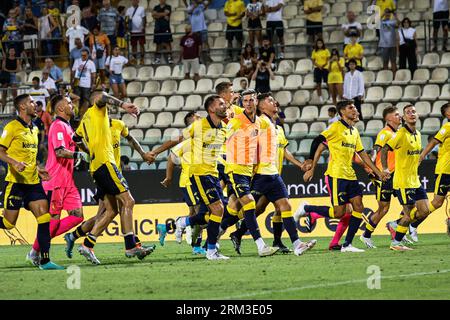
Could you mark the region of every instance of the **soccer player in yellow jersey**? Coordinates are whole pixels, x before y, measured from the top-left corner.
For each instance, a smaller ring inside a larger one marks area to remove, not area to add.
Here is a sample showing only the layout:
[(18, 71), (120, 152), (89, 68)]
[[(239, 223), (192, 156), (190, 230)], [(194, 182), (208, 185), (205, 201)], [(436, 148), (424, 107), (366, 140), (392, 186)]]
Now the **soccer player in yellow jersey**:
[(394, 151), (395, 155), (395, 166), (393, 182), (393, 186), (395, 194), (403, 208), (403, 216), (397, 224), (395, 236), (390, 247), (392, 250), (399, 251), (412, 250), (401, 244), (410, 223), (416, 219), (424, 218), (430, 213), (430, 208), (426, 192), (420, 182), (418, 172), (419, 160), (422, 148), (421, 145), (421, 134), (416, 128), (416, 122), (419, 117), (413, 105), (408, 105), (403, 108), (403, 115), (404, 125), (387, 143), (381, 150), (381, 161), (383, 168), (383, 172), (389, 173), (388, 162), (388, 151)]
[[(430, 213), (440, 208), (441, 208), (450, 189), (450, 122), (446, 122), (440, 129), (422, 152), (419, 159), (419, 165), (436, 145), (440, 145), (435, 172), (436, 177), (435, 182), (434, 197), (430, 204)], [(415, 241), (418, 242), (417, 232), (417, 228), (424, 219), (424, 218), (411, 222), (409, 229), (411, 238)], [(441, 114), (450, 121), (450, 102), (441, 106)], [(447, 227), (450, 235), (450, 217), (447, 220)]]
[[(338, 112), (341, 117), (340, 121), (334, 123), (321, 134), (323, 141), (327, 140), (331, 159), (328, 164), (328, 168), (325, 174), (328, 178), (330, 182), (330, 194), (333, 210), (328, 210), (325, 212), (316, 212), (324, 217), (339, 218), (345, 215), (346, 208), (346, 203), (350, 202), (353, 208), (352, 215), (349, 222), (349, 226), (345, 241), (341, 248), (341, 252), (363, 252), (364, 250), (353, 247), (352, 242), (362, 220), (362, 213), (364, 209), (362, 201), (362, 190), (357, 179), (356, 174), (352, 166), (353, 157), (355, 152), (359, 154), (363, 162), (378, 176), (384, 181), (389, 178), (389, 174), (385, 172), (381, 172), (370, 159), (364, 150), (358, 130), (353, 126), (358, 120), (358, 111), (351, 100), (345, 100), (338, 102), (337, 107)], [(320, 156), (322, 148), (317, 151), (315, 155), (311, 170), (306, 173), (304, 178), (306, 182), (310, 181), (313, 176), (315, 168)]]
[(244, 111), (242, 114), (236, 115), (228, 122), (227, 129), (227, 141), (226, 145), (227, 151), (225, 172), (228, 174), (232, 188), (227, 207), (227, 211), (230, 217), (231, 224), (226, 219), (222, 220), (221, 229), (224, 230), (230, 225), (235, 223), (239, 220), (238, 215), (239, 211), (242, 207), (244, 220), (257, 246), (259, 256), (268, 256), (274, 254), (279, 249), (267, 246), (261, 236), (255, 214), (256, 204), (255, 200), (251, 193), (251, 184), (254, 166), (257, 162), (258, 138), (261, 128), (260, 118), (256, 114), (257, 99), (255, 90), (250, 89), (242, 92)]
[(294, 254), (299, 255), (312, 248), (315, 244), (317, 240), (312, 240), (305, 243), (299, 239), (295, 222), (292, 213), (292, 209), (288, 199), (288, 193), (285, 185), (279, 174), (276, 164), (277, 154), (277, 136), (276, 127), (274, 120), (278, 111), (277, 105), (270, 93), (265, 93), (258, 96), (258, 107), (261, 114), (261, 129), (258, 138), (258, 162), (255, 169), (255, 174), (252, 181), (252, 196), (258, 201), (260, 197), (264, 196), (279, 209), (284, 226), (293, 244)]
[[(388, 167), (391, 178), (387, 181), (376, 184), (376, 197), (378, 204), (378, 208), (373, 215), (369, 217), (366, 223), (364, 233), (360, 236), (360, 240), (369, 248), (376, 248), (371, 237), (371, 236), (381, 219), (388, 213), (393, 192), (393, 178), (395, 166), (395, 156), (394, 152), (390, 151), (388, 153)], [(390, 106), (383, 109), (383, 118), (387, 125), (378, 133), (375, 144), (374, 149), (376, 153), (374, 160), (378, 169), (382, 171), (381, 156), (381, 150), (397, 131), (401, 123), (401, 117), (397, 107)]]
[(38, 224), (37, 233), (37, 238), (40, 249), (40, 263), (39, 268), (43, 270), (55, 269), (60, 270), (64, 268), (50, 261), (50, 216), (47, 197), (40, 181), (40, 177), (43, 180), (49, 180), (50, 178), (46, 170), (37, 166), (36, 160), (38, 144), (38, 128), (32, 124), (32, 119), (36, 117), (36, 105), (31, 96), (27, 94), (18, 95), (14, 100), (14, 105), (18, 115), (17, 117), (6, 125), (0, 138), (0, 159), (8, 164), (8, 173), (5, 179), (6, 183), (4, 191), (4, 206), (3, 217), (0, 216), (0, 228), (9, 230), (15, 227), (21, 206), (31, 211), (36, 218)]
[[(206, 257), (210, 260), (222, 260), (230, 258), (223, 255), (218, 252), (216, 246), (220, 225), (224, 210), (224, 201), (223, 192), (219, 180), (219, 173), (217, 167), (217, 163), (222, 146), (225, 142), (226, 136), (226, 132), (222, 120), (226, 118), (226, 104), (224, 100), (217, 95), (211, 95), (206, 100), (204, 106), (208, 113), (207, 117), (198, 120), (194, 122), (187, 128), (183, 130), (183, 135), (177, 139), (164, 142), (162, 146), (151, 152), (154, 158), (160, 153), (173, 147), (184, 140), (191, 139), (191, 154), (190, 179), (194, 192), (198, 192), (201, 202), (208, 207), (210, 214), (207, 229), (208, 240)], [(206, 224), (204, 216), (197, 214), (196, 216), (190, 217), (181, 217), (176, 220), (176, 233), (182, 233), (186, 226), (201, 225)]]
[(79, 127), (76, 132), (79, 136), (84, 138), (90, 153), (90, 171), (97, 187), (97, 191), (105, 206), (106, 212), (98, 219), (96, 219), (91, 231), (87, 235), (83, 244), (78, 249), (79, 253), (94, 264), (99, 264), (100, 262), (96, 257), (93, 250), (97, 238), (120, 211), (122, 231), (124, 235), (125, 245), (125, 255), (128, 257), (137, 257), (141, 260), (152, 251), (136, 243), (136, 239), (133, 230), (133, 220), (132, 215), (134, 204), (134, 200), (131, 195), (126, 181), (117, 167), (115, 162), (114, 151), (109, 117), (106, 105), (119, 106), (129, 113), (135, 115), (139, 114), (139, 108), (131, 103), (124, 102), (109, 95), (104, 92), (100, 94), (98, 99), (92, 98), (97, 101), (87, 110)]

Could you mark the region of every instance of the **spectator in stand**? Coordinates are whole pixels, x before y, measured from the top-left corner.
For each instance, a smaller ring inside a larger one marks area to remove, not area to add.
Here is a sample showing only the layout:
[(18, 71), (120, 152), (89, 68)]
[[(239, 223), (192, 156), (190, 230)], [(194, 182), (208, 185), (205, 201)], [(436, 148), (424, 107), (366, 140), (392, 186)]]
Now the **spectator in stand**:
[(45, 0), (31, 0), (32, 12), (33, 10), (33, 15), (37, 17), (41, 17), (42, 13), (42, 8), (47, 5), (47, 1)]
[(56, 85), (57, 85), (63, 82), (63, 74), (61, 70), (58, 66), (56, 66), (52, 58), (46, 58), (45, 61), (45, 68), (47, 68), (50, 72), (50, 77), (55, 81)]
[(37, 56), (37, 51), (38, 45), (37, 47), (38, 31), (38, 18), (34, 16), (31, 7), (25, 7), (25, 13), (23, 19), (22, 31), (24, 43), (24, 47), (26, 55), (27, 55), (31, 62), (31, 66), (33, 69), (36, 65), (35, 57)]
[(256, 66), (258, 62), (257, 56), (252, 44), (251, 43), (247, 43), (241, 55), (240, 60), (240, 69), (237, 75), (239, 77), (245, 77), (249, 80), (250, 80), (256, 68)]
[(72, 67), (75, 60), (81, 58), (81, 54), (82, 50), (89, 50), (89, 48), (85, 46), (80, 38), (75, 38), (75, 46), (70, 52), (70, 67)]
[(161, 63), (161, 53), (167, 54), (167, 63), (173, 64), (171, 42), (173, 41), (172, 36), (170, 25), (170, 18), (172, 10), (170, 5), (166, 4), (166, 0), (159, 0), (161, 3), (153, 8), (152, 15), (155, 20), (154, 37), (154, 43), (157, 45), (155, 57), (154, 64), (158, 64)]
[(323, 103), (322, 91), (321, 88), (322, 82), (328, 83), (328, 70), (329, 60), (331, 55), (329, 51), (325, 46), (323, 39), (317, 39), (315, 43), (314, 49), (312, 53), (312, 59), (314, 67), (314, 81), (316, 85), (317, 94), (321, 103)]
[(212, 61), (209, 55), (208, 32), (204, 12), (208, 7), (210, 3), (210, 0), (206, 1), (198, 0), (193, 0), (187, 10), (189, 15), (189, 19), (192, 27), (192, 32), (197, 33), (201, 39), (202, 45), (202, 52), (203, 56), (201, 56), (201, 60), (203, 63)]
[(89, 50), (82, 50), (80, 59), (75, 60), (73, 67), (72, 65), (71, 80), (71, 84), (74, 89), (74, 93), (80, 97), (80, 104), (79, 113), (80, 119), (88, 107), (90, 95), (90, 92), (95, 90), (95, 86), (96, 72), (95, 64), (89, 59)]
[(323, 1), (321, 0), (304, 0), (304, 12), (306, 15), (306, 32), (308, 36), (308, 40), (311, 45), (314, 44), (317, 39), (322, 38), (323, 28), (323, 19), (322, 15)]
[(117, 36), (116, 40), (118, 45), (120, 49), (126, 49), (127, 45), (125, 37), (126, 33), (126, 24), (125, 7), (123, 6), (119, 6), (117, 10), (118, 10), (119, 15), (118, 22)]
[[(97, 19), (97, 11), (96, 6), (93, 5), (83, 8), (82, 13), (81, 26), (82, 26), (91, 32), (92, 32), (93, 28), (99, 23)], [(85, 46), (89, 46), (89, 37), (85, 38)]]
[(383, 69), (387, 70), (389, 66), (389, 61), (391, 64), (391, 69), (395, 77), (395, 75), (397, 68), (396, 63), (397, 51), (398, 33), (396, 30), (398, 23), (396, 12), (393, 15), (390, 9), (386, 9), (382, 18), (380, 22), (380, 33), (379, 48), (381, 49), (381, 53), (383, 62)]
[(348, 62), (350, 59), (354, 59), (357, 63), (357, 70), (361, 71), (362, 72), (363, 70), (362, 65), (362, 61), (364, 53), (364, 49), (362, 45), (361, 44), (357, 42), (358, 36), (355, 32), (351, 32), (353, 33), (350, 33), (350, 43), (345, 46), (344, 53), (344, 57), (346, 62), (346, 66), (348, 69)]
[(264, 35), (263, 38), (262, 47), (259, 48), (259, 55), (258, 60), (262, 60), (266, 62), (269, 67), (273, 70), (277, 69), (276, 68), (275, 54), (275, 50), (273, 46), (271, 44), (270, 38), (266, 35)]
[[(386, 9), (388, 9), (392, 12), (394, 12), (396, 9), (396, 5), (394, 0), (373, 0), (372, 3), (372, 5), (379, 7), (380, 20), (381, 20), (383, 16)], [(376, 34), (379, 40), (380, 36), (380, 29), (377, 28), (376, 30)]]
[(200, 69), (199, 58), (202, 44), (201, 40), (197, 34), (192, 32), (192, 28), (191, 25), (185, 25), (185, 35), (181, 38), (180, 43), (180, 47), (181, 51), (180, 56), (180, 63), (182, 59), (185, 75), (184, 79), (190, 79), (190, 72), (192, 71), (194, 74), (194, 81), (198, 81), (200, 79), (199, 74), (199, 67)]
[(39, 37), (41, 41), (40, 45), (42, 49), (42, 56), (52, 56), (56, 54), (56, 49), (54, 46), (55, 44), (53, 39), (53, 33), (59, 26), (57, 22), (52, 15), (48, 13), (48, 8), (44, 6), (42, 9), (42, 16), (38, 19), (39, 29)]
[(248, 81), (245, 79), (241, 79), (240, 82), (240, 88), (239, 93), (241, 93), (246, 90), (247, 90), (248, 86)]
[(49, 70), (45, 68), (42, 72), (42, 79), (40, 85), (44, 87), (49, 93), (51, 95), (57, 93), (57, 89), (55, 81), (50, 77), (49, 76), (50, 71)]
[(328, 125), (332, 125), (331, 124), (340, 120), (340, 118), (335, 107), (331, 107), (326, 111), (328, 111), (328, 115), (329, 117), (328, 121)]
[(108, 58), (106, 62), (106, 66), (109, 71), (109, 75), (110, 87), (112, 88), (114, 96), (122, 100), (126, 97), (126, 87), (125, 82), (122, 76), (123, 67), (129, 63), (128, 59), (121, 54), (121, 49), (117, 45), (113, 50), (113, 54)]
[(331, 56), (328, 67), (329, 72), (328, 77), (328, 86), (330, 94), (331, 95), (333, 104), (336, 105), (337, 103), (337, 99), (341, 100), (343, 95), (343, 91), (344, 73), (345, 63), (344, 59), (340, 57), (337, 49), (332, 49)]
[(263, 8), (264, 12), (267, 16), (266, 31), (273, 45), (274, 34), (276, 33), (279, 41), (280, 48), (280, 52), (277, 59), (284, 59), (284, 29), (282, 17), (282, 12), (284, 4), (284, 0), (266, 0)]
[(126, 14), (129, 20), (128, 24), (131, 35), (131, 42), (132, 52), (133, 56), (137, 59), (137, 48), (138, 42), (140, 47), (140, 54), (141, 64), (144, 64), (145, 46), (145, 36), (146, 16), (145, 9), (141, 6), (139, 6), (139, 0), (132, 0), (132, 7), (128, 8)]
[(255, 82), (255, 90), (259, 93), (266, 93), (271, 91), (270, 86), (270, 80), (274, 80), (276, 78), (275, 77), (270, 67), (268, 67), (267, 63), (264, 61), (259, 61), (257, 65), (256, 69), (252, 76), (252, 80), (256, 81)]
[(258, 48), (262, 46), (262, 27), (261, 18), (260, 18), (263, 13), (263, 6), (261, 2), (257, 0), (251, 0), (251, 2), (247, 5), (246, 10), (246, 14), (248, 22), (249, 43), (253, 46), (255, 45), (255, 37), (258, 43)]
[(400, 69), (406, 69), (406, 62), (408, 62), (408, 67), (412, 76), (417, 68), (417, 57), (418, 49), (416, 37), (416, 30), (411, 25), (410, 19), (406, 17), (402, 21), (399, 30), (398, 40), (399, 40), (398, 46), (399, 48), (399, 65)]
[(108, 36), (111, 47), (115, 47), (119, 20), (119, 14), (116, 8), (113, 8), (111, 5), (110, 0), (103, 0), (103, 6), (100, 10), (97, 18), (100, 24), (100, 30)]
[(69, 52), (71, 52), (75, 47), (75, 38), (79, 38), (83, 43), (85, 39), (89, 34), (89, 30), (88, 30), (84, 27), (80, 25), (76, 25), (73, 27), (68, 28), (65, 34), (66, 40), (69, 44)]
[(52, 118), (49, 112), (44, 110), (44, 105), (40, 105), (39, 103), (36, 108), (37, 117), (41, 119), (44, 125), (45, 131), (45, 144), (47, 144), (47, 139), (50, 126), (52, 122)]
[(62, 25), (60, 17), (60, 13), (59, 9), (55, 7), (55, 1), (49, 1), (48, 4), (48, 12), (53, 18), (57, 26), (52, 32), (52, 36), (53, 40), (52, 41), (55, 55), (59, 55), (60, 51), (61, 42), (62, 34)]
[(440, 26), (442, 26), (443, 34), (443, 38), (442, 51), (445, 52), (447, 51), (446, 45), (447, 45), (448, 34), (449, 18), (449, 7), (448, 0), (434, 0), (433, 5), (433, 41), (434, 45), (432, 51), (437, 52), (438, 50), (438, 34)]
[(345, 74), (344, 81), (344, 89), (343, 98), (347, 100), (353, 100), (356, 107), (360, 114), (358, 119), (363, 120), (362, 109), (361, 111), (361, 106), (365, 92), (364, 83), (364, 79), (362, 73), (356, 69), (357, 65), (356, 61), (354, 59), (350, 59), (348, 63), (349, 71)]
[(2, 67), (2, 78), (4, 78), (3, 84), (2, 97), (2, 105), (5, 106), (7, 101), (7, 88), (12, 87), (12, 95), (14, 99), (17, 95), (17, 90), (16, 90), (18, 82), (15, 74), (21, 70), (20, 60), (16, 56), (16, 52), (14, 47), (10, 47), (8, 50), (8, 55), (3, 58)]
[(92, 33), (89, 37), (90, 50), (92, 58), (95, 64), (96, 68), (99, 72), (100, 81), (103, 89), (105, 85), (105, 63), (106, 59), (111, 53), (111, 49), (110, 42), (108, 36), (101, 31), (99, 26), (95, 26)]
[(8, 17), (5, 21), (3, 25), (3, 35), (2, 39), (6, 48), (14, 47), (16, 56), (21, 56), (23, 49), (23, 42), (21, 42), (22, 38), (21, 27), (16, 15), (16, 10), (10, 9), (8, 13)]
[(346, 46), (346, 45), (350, 43), (351, 43), (351, 39), (352, 35), (356, 35), (356, 42), (359, 43), (362, 36), (363, 29), (361, 23), (360, 23), (356, 20), (356, 16), (354, 12), (352, 11), (348, 11), (347, 14), (347, 18), (348, 22), (343, 24), (342, 24), (341, 28), (344, 34), (344, 50)]
[(122, 171), (128, 171), (132, 170), (130, 164), (130, 160), (128, 156), (124, 155), (122, 155), (120, 159), (121, 161), (120, 166)]
[(228, 59), (234, 62), (233, 53), (233, 39), (235, 38), (238, 43), (239, 52), (242, 48), (243, 44), (243, 33), (242, 20), (245, 15), (246, 9), (244, 2), (241, 0), (227, 0), (224, 7), (224, 14), (227, 18), (226, 39), (228, 43)]
[(39, 77), (33, 77), (32, 81), (32, 85), (30, 89), (27, 90), (27, 93), (32, 96), (35, 101), (37, 101), (41, 102), (43, 106), (46, 106), (49, 96), (50, 96), (48, 90), (41, 85)]

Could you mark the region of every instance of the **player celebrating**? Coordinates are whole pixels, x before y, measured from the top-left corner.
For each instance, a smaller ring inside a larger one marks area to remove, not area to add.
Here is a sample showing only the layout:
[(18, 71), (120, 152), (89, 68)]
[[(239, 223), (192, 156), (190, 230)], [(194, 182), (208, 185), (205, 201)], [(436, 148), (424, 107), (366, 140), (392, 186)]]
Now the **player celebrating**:
[[(63, 95), (55, 95), (51, 101), (51, 108), (55, 111), (56, 119), (50, 126), (48, 137), (48, 157), (46, 165), (46, 169), (50, 175), (50, 180), (42, 183), (44, 189), (50, 202), (50, 212), (51, 216), (50, 225), (50, 231), (51, 239), (71, 229), (79, 224), (83, 221), (83, 216), (82, 205), (80, 195), (73, 178), (74, 160), (83, 159), (87, 160), (87, 155), (83, 152), (75, 152), (76, 143), (73, 140), (74, 132), (69, 122), (73, 114), (73, 105), (71, 99)], [(39, 265), (39, 254), (40, 248), (38, 240), (36, 239), (30, 252), (26, 258), (36, 265)], [(68, 216), (63, 219), (60, 218), (62, 209), (68, 211)]]
[[(388, 168), (391, 178), (388, 180), (380, 184), (376, 183), (376, 197), (378, 204), (378, 208), (373, 215), (369, 217), (366, 223), (364, 233), (360, 236), (360, 240), (369, 248), (376, 248), (371, 237), (371, 236), (381, 219), (388, 213), (393, 192), (393, 178), (395, 166), (395, 153), (389, 150), (388, 155)], [(397, 131), (401, 123), (401, 117), (397, 107), (389, 106), (383, 110), (383, 118), (387, 125), (378, 133), (375, 144), (376, 160), (376, 165), (379, 170), (382, 170), (381, 157), (380, 151), (384, 146), (393, 136)]]
[[(358, 121), (358, 113), (351, 99), (338, 102), (337, 107), (341, 120), (332, 124), (331, 126), (321, 133), (322, 141), (327, 141), (330, 152), (330, 160), (325, 174), (330, 182), (330, 195), (333, 207), (329, 210), (325, 210), (317, 213), (323, 216), (333, 218), (340, 218), (345, 215), (346, 207), (346, 203), (350, 202), (352, 206), (353, 210), (349, 223), (349, 228), (341, 252), (363, 252), (364, 250), (353, 247), (352, 242), (362, 220), (362, 213), (364, 209), (362, 201), (362, 190), (356, 178), (355, 172), (352, 166), (352, 162), (355, 151), (359, 154), (363, 162), (377, 175), (384, 181), (389, 178), (389, 174), (385, 172), (380, 172), (364, 151), (358, 129), (352, 126)], [(305, 173), (304, 181), (309, 182), (313, 177), (315, 168), (319, 159), (321, 152), (316, 152), (312, 167), (309, 171)]]
[(39, 178), (43, 180), (50, 180), (47, 170), (38, 167), (36, 160), (38, 145), (38, 129), (33, 125), (32, 120), (36, 115), (36, 105), (30, 95), (26, 94), (18, 95), (14, 100), (14, 105), (18, 114), (17, 118), (8, 123), (5, 127), (0, 139), (0, 160), (8, 163), (8, 173), (5, 179), (7, 183), (4, 190), (4, 216), (0, 218), (0, 228), (9, 230), (15, 227), (19, 212), (22, 205), (33, 213), (38, 223), (37, 234), (40, 250), (40, 261), (39, 268), (43, 270), (48, 270), (53, 269), (60, 270), (64, 268), (50, 261), (50, 244), (51, 240), (50, 231), (50, 222), (51, 218), (48, 208), (48, 203), (46, 195)]
[(407, 231), (411, 220), (425, 218), (430, 212), (427, 194), (420, 183), (418, 172), (419, 160), (421, 152), (421, 136), (420, 132), (416, 130), (416, 124), (418, 117), (414, 105), (406, 105), (403, 109), (403, 115), (404, 125), (386, 144), (381, 151), (381, 162), (385, 173), (389, 173), (388, 160), (388, 150), (394, 151), (395, 155), (395, 168), (393, 182), (394, 191), (400, 203), (403, 207), (403, 216), (397, 224), (395, 236), (390, 247), (391, 250), (400, 251), (413, 250), (401, 244), (401, 242)]

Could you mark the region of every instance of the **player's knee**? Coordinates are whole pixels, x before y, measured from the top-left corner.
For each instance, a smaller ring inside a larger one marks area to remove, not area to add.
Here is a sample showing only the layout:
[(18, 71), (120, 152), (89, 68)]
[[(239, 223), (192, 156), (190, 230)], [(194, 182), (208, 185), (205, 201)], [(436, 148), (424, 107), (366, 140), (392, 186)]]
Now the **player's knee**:
[(222, 203), (220, 202), (215, 203), (210, 205), (211, 212), (215, 214), (216, 215), (218, 215), (222, 216), (224, 211), (224, 207)]
[(14, 228), (15, 226), (15, 224), (11, 223), (4, 217), (3, 216), (0, 220), (1, 223), (4, 230), (5, 229), (10, 230)]

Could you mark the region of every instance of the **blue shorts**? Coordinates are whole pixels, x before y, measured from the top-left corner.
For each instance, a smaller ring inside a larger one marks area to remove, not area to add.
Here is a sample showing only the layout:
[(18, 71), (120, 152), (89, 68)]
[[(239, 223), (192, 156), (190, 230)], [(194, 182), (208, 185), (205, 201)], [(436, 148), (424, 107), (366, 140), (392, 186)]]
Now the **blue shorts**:
[(5, 186), (3, 191), (4, 197), (4, 204), (3, 202), (4, 209), (11, 210), (19, 210), (22, 206), (29, 211), (29, 203), (40, 200), (48, 200), (47, 196), (43, 188), (41, 183), (33, 184), (24, 184), (12, 182), (8, 182)]
[(252, 182), (251, 191), (254, 197), (256, 202), (264, 195), (270, 202), (274, 202), (280, 199), (288, 198), (288, 194), (287, 189), (280, 175), (264, 175), (256, 174), (253, 178)]
[(106, 58), (104, 54), (101, 58), (97, 58), (94, 60), (96, 68), (97, 69), (103, 69), (101, 70), (105, 69), (105, 66)]
[(221, 187), (219, 178), (210, 175), (202, 176), (197, 176), (195, 175), (190, 178), (192, 189), (194, 193), (198, 192), (200, 201), (206, 205), (213, 203), (220, 200), (224, 203), (224, 199), (223, 192)]
[(111, 84), (121, 84), (125, 83), (125, 82), (121, 74), (113, 74), (111, 73), (109, 77), (110, 83)]
[(420, 188), (409, 188), (395, 189), (395, 193), (397, 198), (398, 198), (401, 205), (414, 205), (417, 201), (421, 200), (425, 200), (428, 199), (426, 192), (422, 186), (418, 187)]
[(434, 194), (436, 195), (443, 196), (445, 197), (449, 191), (450, 189), (450, 175), (448, 174), (438, 174), (437, 176), (436, 174), (435, 185), (435, 189)]
[(185, 187), (181, 187), (181, 190), (183, 194), (183, 198), (185, 202), (189, 207), (197, 205), (199, 201), (198, 197), (198, 193), (195, 193), (193, 190), (191, 185), (189, 185)]
[(225, 184), (226, 186), (230, 186), (231, 184), (231, 182), (228, 176), (225, 172), (225, 166), (221, 163), (220, 162), (217, 164), (217, 168), (219, 173), (219, 180), (222, 180)]
[[(228, 176), (231, 182), (231, 187), (232, 193), (236, 195), (239, 199), (247, 195), (251, 194), (251, 189), (250, 189), (252, 177), (238, 174), (235, 174), (231, 172), (228, 175)], [(230, 196), (230, 194), (227, 195)]]
[(380, 186), (378, 183), (376, 186), (376, 197), (377, 201), (386, 202), (390, 202), (393, 194), (394, 193), (393, 186), (393, 178), (394, 174), (392, 173), (390, 179), (381, 183)]
[(335, 178), (328, 176), (329, 186), (330, 190), (329, 190), (331, 201), (333, 206), (339, 206), (344, 205), (350, 202), (350, 200), (358, 196), (362, 196), (362, 188), (357, 180), (350, 180)]

